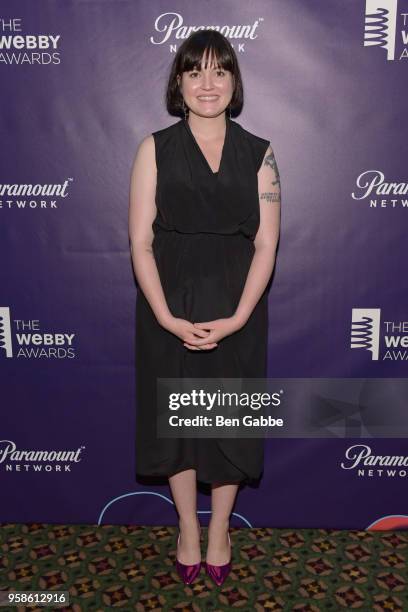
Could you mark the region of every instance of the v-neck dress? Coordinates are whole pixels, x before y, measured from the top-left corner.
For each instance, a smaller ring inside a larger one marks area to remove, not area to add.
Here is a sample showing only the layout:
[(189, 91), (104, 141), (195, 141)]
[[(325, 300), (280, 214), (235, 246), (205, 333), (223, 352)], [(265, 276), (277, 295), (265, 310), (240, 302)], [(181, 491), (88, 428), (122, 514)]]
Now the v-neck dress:
[[(255, 250), (254, 241), (260, 222), (258, 183), (257, 174), (269, 144), (268, 140), (255, 135), (227, 117), (221, 160), (218, 172), (213, 172), (185, 119), (153, 133), (157, 168), (156, 206), (157, 213), (152, 226), (154, 234), (152, 248), (167, 304), (173, 316), (193, 322), (201, 322), (233, 316), (240, 300)], [(263, 472), (264, 438), (159, 438), (156, 434), (156, 394), (157, 378), (233, 378), (237, 377), (266, 378), (268, 317), (266, 288), (243, 328), (218, 341), (218, 346), (210, 350), (192, 350), (184, 346), (183, 341), (159, 324), (142, 290), (138, 286), (136, 311), (136, 473), (145, 476), (170, 476), (191, 467), (197, 471), (197, 481), (208, 482), (248, 483), (259, 478)]]

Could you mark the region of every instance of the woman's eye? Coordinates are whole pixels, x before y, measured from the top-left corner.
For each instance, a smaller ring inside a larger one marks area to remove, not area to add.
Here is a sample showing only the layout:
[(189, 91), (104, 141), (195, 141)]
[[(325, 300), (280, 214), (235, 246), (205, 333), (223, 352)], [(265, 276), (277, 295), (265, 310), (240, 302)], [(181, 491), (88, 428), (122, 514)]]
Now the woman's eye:
[[(216, 70), (217, 76), (225, 76), (225, 71), (221, 69)], [(190, 71), (189, 74), (190, 77), (195, 77), (199, 75), (199, 72), (197, 71)]]

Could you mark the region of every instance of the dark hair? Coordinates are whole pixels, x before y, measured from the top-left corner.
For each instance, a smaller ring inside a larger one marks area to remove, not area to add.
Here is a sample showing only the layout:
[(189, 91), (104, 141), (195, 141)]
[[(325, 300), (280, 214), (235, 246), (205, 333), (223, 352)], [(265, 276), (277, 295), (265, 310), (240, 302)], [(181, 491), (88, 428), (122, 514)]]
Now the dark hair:
[(212, 51), (216, 63), (223, 69), (231, 72), (234, 80), (234, 88), (230, 104), (231, 116), (236, 116), (241, 112), (243, 105), (243, 84), (237, 58), (235, 52), (227, 38), (217, 31), (210, 29), (204, 29), (192, 33), (182, 44), (178, 50), (172, 64), (166, 92), (166, 106), (170, 115), (184, 116), (183, 105), (183, 98), (176, 77), (186, 71), (195, 70), (201, 70), (202, 57), (206, 54), (206, 65)]

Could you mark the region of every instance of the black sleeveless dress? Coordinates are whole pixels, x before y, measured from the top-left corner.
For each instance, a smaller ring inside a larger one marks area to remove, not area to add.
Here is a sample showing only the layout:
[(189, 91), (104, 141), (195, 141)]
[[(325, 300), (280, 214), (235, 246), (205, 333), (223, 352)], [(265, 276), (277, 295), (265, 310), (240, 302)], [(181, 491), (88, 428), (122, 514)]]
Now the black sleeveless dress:
[[(156, 207), (157, 214), (152, 226), (154, 233), (152, 248), (168, 307), (173, 315), (193, 322), (206, 321), (231, 316), (237, 308), (255, 250), (253, 243), (260, 221), (257, 175), (270, 142), (247, 131), (238, 123), (226, 117), (226, 130), (220, 166), (217, 173), (213, 173), (185, 118), (154, 133), (157, 171)], [(189, 468), (197, 469), (197, 480), (204, 482), (248, 483), (259, 478), (263, 471), (264, 443), (263, 438), (156, 438), (156, 378), (207, 377), (266, 377), (268, 316), (266, 289), (243, 328), (219, 341), (215, 350), (189, 350), (180, 339), (159, 324), (142, 291), (138, 286), (136, 309), (136, 474), (167, 477)]]

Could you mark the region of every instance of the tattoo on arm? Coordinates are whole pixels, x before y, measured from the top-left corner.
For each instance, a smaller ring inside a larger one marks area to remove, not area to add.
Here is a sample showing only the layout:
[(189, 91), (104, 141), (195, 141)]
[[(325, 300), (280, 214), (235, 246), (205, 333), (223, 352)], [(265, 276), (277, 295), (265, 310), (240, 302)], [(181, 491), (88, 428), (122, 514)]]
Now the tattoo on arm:
[(264, 199), (267, 202), (279, 202), (280, 200), (281, 194), (280, 177), (275, 157), (273, 151), (265, 156), (264, 160), (263, 165), (271, 167), (273, 171), (274, 177), (272, 181), (272, 186), (274, 187), (274, 191), (269, 192), (265, 192), (260, 195), (260, 199)]
[(280, 201), (280, 193), (278, 192), (265, 192), (261, 194), (260, 195), (260, 199), (263, 199), (267, 201), (268, 202), (275, 202)]
[(272, 181), (273, 186), (274, 185), (280, 185), (280, 180), (279, 173), (275, 157), (273, 152), (272, 152), (265, 156), (264, 163), (265, 166), (270, 166), (272, 169), (274, 173), (275, 177), (276, 180)]

